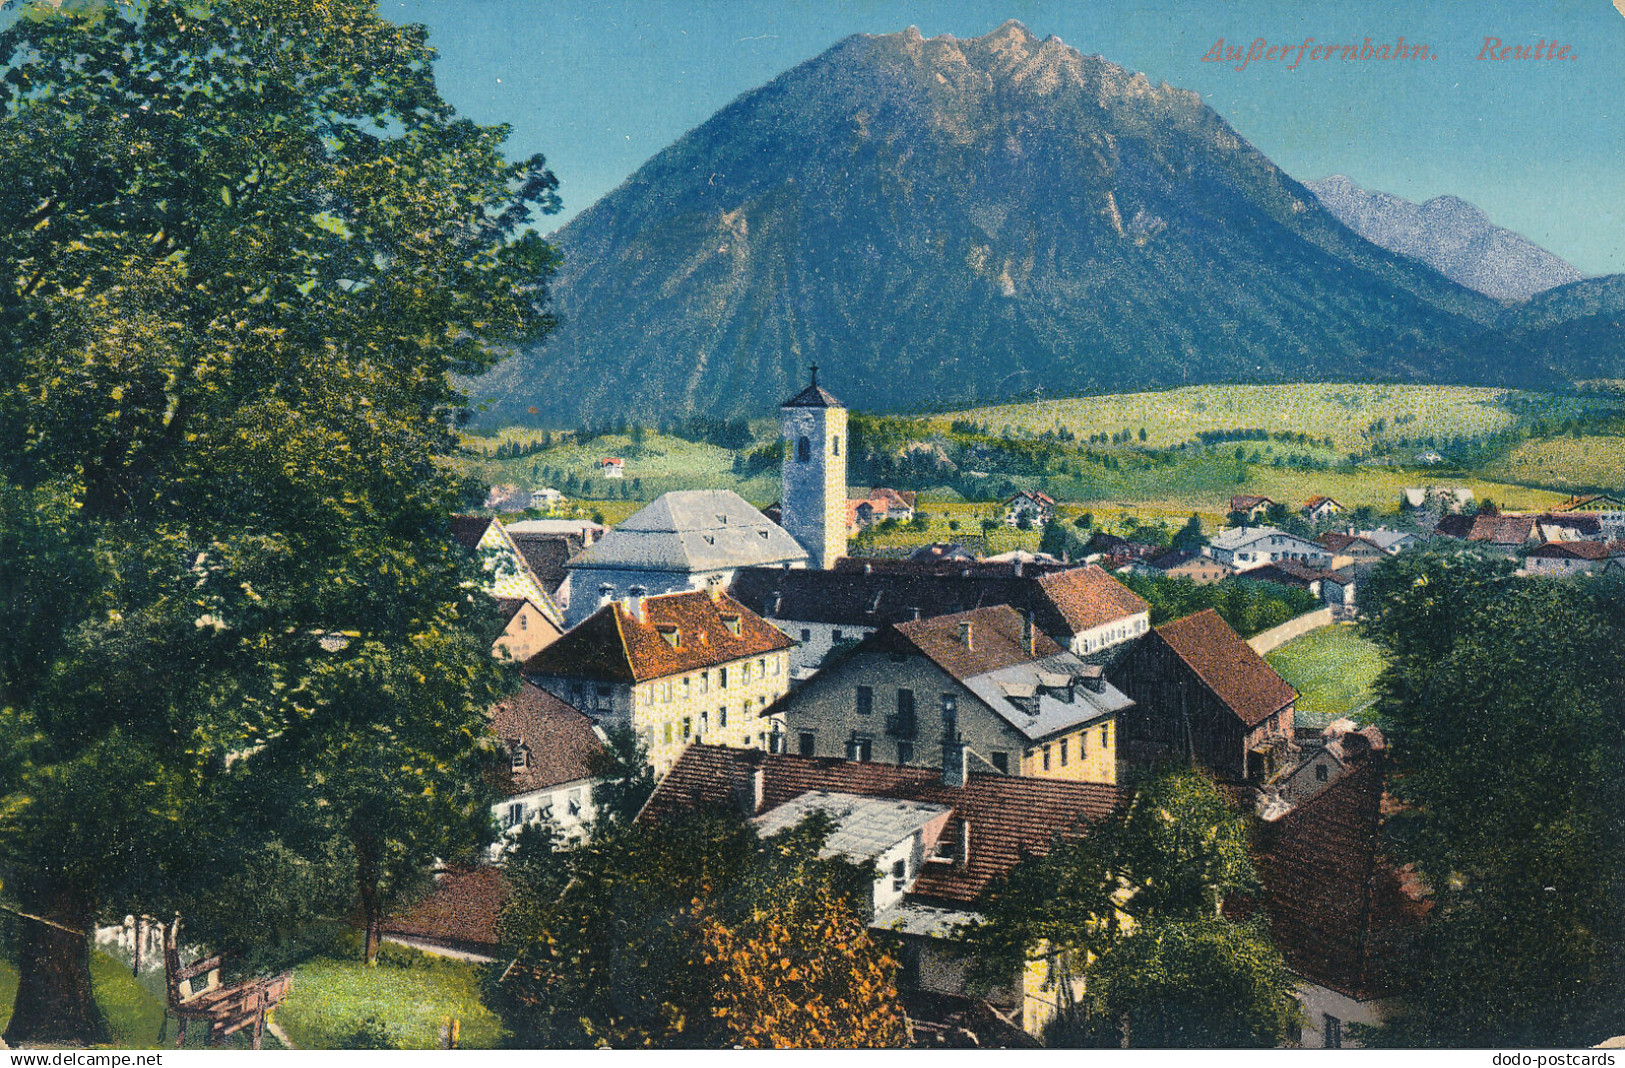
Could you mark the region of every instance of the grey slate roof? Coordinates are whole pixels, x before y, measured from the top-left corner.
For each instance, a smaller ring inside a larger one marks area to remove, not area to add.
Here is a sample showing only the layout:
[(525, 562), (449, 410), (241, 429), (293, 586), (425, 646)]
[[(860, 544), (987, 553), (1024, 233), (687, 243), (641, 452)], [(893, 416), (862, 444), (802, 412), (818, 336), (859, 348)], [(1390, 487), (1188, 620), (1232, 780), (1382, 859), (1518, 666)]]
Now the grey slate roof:
[(726, 490), (671, 491), (631, 516), (570, 561), (570, 569), (585, 568), (696, 572), (764, 565), (805, 563), (808, 554), (792, 537), (737, 494)]
[[(1036, 740), (1089, 723), (1132, 706), (1134, 702), (1109, 682), (1099, 677), (1099, 669), (1090, 670), (1073, 653), (1063, 653), (1038, 660), (1017, 664), (963, 680), (967, 687), (1029, 740)], [(1095, 693), (1081, 680), (1087, 677), (1098, 677), (1101, 690)], [(1072, 680), (1070, 701), (1060, 694), (1066, 688), (1066, 680)]]
[(820, 853), (823, 858), (841, 856), (858, 863), (877, 857), (940, 817), (952, 811), (948, 806), (909, 800), (818, 790), (805, 792), (752, 820), (762, 838), (797, 825), (811, 813), (820, 812), (829, 817), (834, 826)]

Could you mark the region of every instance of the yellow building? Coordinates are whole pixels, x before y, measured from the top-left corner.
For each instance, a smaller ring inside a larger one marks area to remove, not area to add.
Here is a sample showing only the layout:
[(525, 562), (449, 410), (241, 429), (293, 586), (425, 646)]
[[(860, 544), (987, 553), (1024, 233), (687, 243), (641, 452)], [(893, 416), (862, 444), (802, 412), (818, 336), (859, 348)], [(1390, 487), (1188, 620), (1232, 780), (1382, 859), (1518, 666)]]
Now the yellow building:
[(611, 602), (523, 665), (523, 675), (607, 727), (630, 727), (644, 744), (657, 776), (663, 776), (688, 745), (698, 742), (735, 747), (766, 747), (769, 741), (764, 710), (788, 691), (790, 638), (733, 599), (716, 592), (693, 591)]

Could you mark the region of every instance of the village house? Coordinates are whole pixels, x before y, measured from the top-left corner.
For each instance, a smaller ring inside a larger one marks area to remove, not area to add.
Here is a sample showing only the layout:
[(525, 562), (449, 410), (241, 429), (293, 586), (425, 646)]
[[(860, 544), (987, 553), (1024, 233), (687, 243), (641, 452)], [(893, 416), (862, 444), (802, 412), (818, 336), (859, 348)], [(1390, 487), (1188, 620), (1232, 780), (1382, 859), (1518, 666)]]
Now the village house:
[(490, 517), (467, 515), (452, 516), (451, 537), (454, 542), (480, 559), (486, 575), (485, 591), (496, 599), (526, 599), (556, 625), (562, 627), (563, 616), (550, 594), (534, 574), (501, 523)]
[(1443, 487), (1427, 486), (1402, 489), (1399, 503), (1401, 510), (1426, 511), (1444, 514), (1457, 514), (1472, 504), (1475, 498), (1473, 491), (1464, 487)]
[(1379, 728), (1373, 726), (1357, 729), (1351, 719), (1338, 718), (1319, 731), (1312, 744), (1299, 729), (1298, 738), (1302, 751), (1301, 762), (1268, 784), (1258, 801), (1259, 814), (1266, 820), (1274, 820), (1319, 794), (1365, 760), (1374, 752), (1385, 750), (1386, 742)]
[(739, 751), (698, 744), (690, 748), (656, 790), (638, 819), (657, 824), (684, 810), (704, 806), (738, 806), (768, 834), (814, 811), (825, 812), (836, 824), (826, 850), (852, 859), (876, 861), (871, 933), (889, 942), (902, 965), (897, 984), (916, 1033), (937, 1027), (948, 1012), (970, 1010), (983, 997), (1030, 1036), (1039, 1036), (1067, 992), (1057, 990), (1047, 961), (1035, 961), (993, 991), (975, 993), (967, 987), (967, 962), (948, 944), (959, 927), (979, 919), (976, 909), (989, 888), (1025, 858), (1044, 855), (1059, 841), (1076, 840), (1104, 822), (1119, 818), (1127, 797), (1114, 786), (969, 772), (960, 749), (937, 757), (944, 770)]
[[(1407, 950), (1430, 906), (1416, 877), (1395, 864), (1382, 848), (1385, 761), (1382, 750), (1374, 747), (1355, 759), (1322, 788), (1280, 817), (1265, 823), (1254, 862), (1263, 885), (1262, 907), (1270, 922), (1271, 936), (1295, 976), (1303, 1023), (1296, 1044), (1303, 1048), (1337, 1048), (1355, 1045), (1350, 1025), (1381, 1025), (1390, 1007), (1385, 999), (1391, 984), (1387, 969)], [(1227, 902), (1226, 913), (1239, 920), (1245, 917), (1246, 905)]]
[(1226, 781), (1260, 783), (1288, 765), (1292, 758), (1296, 693), (1217, 613), (1210, 609), (1157, 627), (1116, 662), (1111, 671), (1112, 681), (1137, 704), (1121, 720), (1123, 756), (1132, 764), (1145, 765), (1165, 760), (1194, 761)]
[(552, 824), (559, 844), (571, 847), (585, 841), (595, 812), (593, 762), (604, 752), (604, 739), (590, 718), (552, 694), (527, 682), (516, 695), (498, 704), (491, 712), (491, 730), (508, 756), (498, 771), (495, 784), (502, 798), (492, 808), (504, 836), (492, 849), (492, 861), (498, 859), (509, 841), (527, 825)]
[(600, 460), (599, 465), (601, 476), (606, 479), (617, 480), (625, 479), (625, 462), (624, 458), (607, 457)]
[(848, 531), (849, 535), (889, 519), (903, 524), (914, 518), (916, 495), (913, 491), (902, 492), (883, 487), (874, 487), (865, 496), (848, 499)]
[(1358, 535), (1378, 546), (1385, 553), (1393, 555), (1419, 545), (1422, 540), (1417, 534), (1380, 527), (1373, 530), (1358, 531)]
[(1474, 543), (1481, 547), (1510, 556), (1539, 543), (1539, 534), (1534, 517), (1521, 515), (1508, 515), (1487, 509), (1475, 515), (1445, 515), (1440, 518), (1434, 530), (1435, 537), (1450, 538)]
[(1005, 513), (1004, 521), (1007, 526), (1014, 527), (1020, 526), (1024, 517), (1030, 527), (1040, 527), (1049, 523), (1054, 515), (1055, 502), (1052, 498), (1040, 491), (1022, 491), (1013, 495), (1004, 502)]
[(1228, 515), (1241, 515), (1249, 522), (1257, 521), (1265, 517), (1270, 509), (1276, 502), (1266, 496), (1246, 495), (1235, 495), (1230, 497)]
[(562, 608), (567, 608), (565, 580), (568, 576), (567, 562), (605, 534), (607, 527), (589, 520), (556, 518), (550, 519), (522, 520), (506, 525), (505, 531), (540, 584)]
[(1300, 512), (1309, 523), (1319, 523), (1324, 522), (1345, 511), (1344, 506), (1332, 498), (1321, 495), (1316, 495), (1308, 499), (1300, 508)]
[(1353, 564), (1375, 564), (1389, 553), (1373, 540), (1356, 534), (1342, 533), (1327, 533), (1318, 540), (1333, 555), (1326, 569), (1335, 571)]
[(1151, 559), (1130, 565), (1136, 572), (1174, 579), (1188, 579), (1197, 585), (1212, 584), (1237, 575), (1235, 568), (1215, 558), (1198, 552), (1180, 551), (1171, 551)]
[(1331, 562), (1332, 554), (1319, 544), (1271, 526), (1230, 528), (1220, 532), (1212, 538), (1204, 553), (1240, 572), (1285, 560), (1291, 560), (1316, 568), (1326, 568)]
[(573, 627), (616, 598), (652, 596), (681, 591), (723, 589), (739, 568), (755, 566), (806, 567), (809, 552), (732, 490), (696, 490), (668, 492), (606, 533), (568, 562), (566, 624)]
[(500, 658), (520, 663), (535, 655), (562, 635), (562, 629), (533, 602), (525, 598), (496, 598), (503, 625), (502, 632), (493, 644), (493, 653)]
[(1523, 570), (1532, 575), (1555, 576), (1588, 575), (1601, 573), (1611, 561), (1625, 556), (1625, 548), (1592, 541), (1568, 541), (1547, 543), (1529, 551), (1523, 561)]
[(522, 666), (525, 678), (589, 715), (598, 726), (630, 728), (647, 749), (657, 776), (670, 768), (686, 745), (701, 740), (728, 746), (769, 745), (761, 713), (787, 691), (790, 676), (788, 651), (794, 642), (720, 589), (628, 598), (608, 604)]
[(975, 770), (1111, 784), (1116, 781), (1116, 717), (1133, 703), (1105, 679), (1101, 667), (1085, 664), (1036, 628), (1029, 617), (1006, 605), (889, 626), (837, 659), (769, 711), (783, 726), (790, 750), (802, 756), (841, 756), (854, 761), (933, 766), (947, 745), (963, 745)]
[(1295, 560), (1286, 559), (1247, 570), (1236, 576), (1240, 582), (1268, 582), (1302, 589), (1319, 599), (1322, 595), (1322, 583), (1330, 573), (1320, 568), (1303, 564)]
[(944, 570), (901, 562), (861, 564), (846, 560), (834, 571), (757, 568), (739, 570), (729, 592), (798, 642), (791, 655), (795, 678), (805, 678), (820, 667), (832, 649), (844, 643), (857, 641), (889, 625), (1005, 603), (1031, 613), (1035, 626), (1078, 656), (1098, 654), (1145, 633), (1149, 626), (1149, 605), (1097, 566), (1037, 567), (1020, 560), (1001, 567), (982, 562)]

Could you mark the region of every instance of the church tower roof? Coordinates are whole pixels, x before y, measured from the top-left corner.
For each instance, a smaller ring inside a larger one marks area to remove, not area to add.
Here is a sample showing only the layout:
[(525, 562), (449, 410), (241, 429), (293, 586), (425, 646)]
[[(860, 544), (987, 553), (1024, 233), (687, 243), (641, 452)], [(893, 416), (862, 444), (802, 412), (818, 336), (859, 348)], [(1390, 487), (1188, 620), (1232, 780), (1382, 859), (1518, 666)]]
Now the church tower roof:
[(780, 408), (843, 408), (844, 406), (838, 399), (818, 385), (818, 366), (814, 363), (810, 369), (811, 373), (810, 384), (799, 393), (782, 404)]

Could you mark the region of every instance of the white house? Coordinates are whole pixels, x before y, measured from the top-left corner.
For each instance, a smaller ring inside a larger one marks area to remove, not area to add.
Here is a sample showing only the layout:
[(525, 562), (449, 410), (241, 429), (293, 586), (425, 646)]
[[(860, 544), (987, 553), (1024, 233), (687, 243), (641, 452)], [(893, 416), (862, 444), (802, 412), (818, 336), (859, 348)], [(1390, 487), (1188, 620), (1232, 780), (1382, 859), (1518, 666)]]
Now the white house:
[(1563, 541), (1544, 544), (1530, 551), (1524, 559), (1524, 570), (1533, 575), (1555, 575), (1559, 576), (1601, 573), (1611, 561), (1625, 555), (1616, 547), (1593, 541)]
[(624, 458), (607, 457), (600, 460), (600, 472), (605, 479), (623, 479), (625, 472), (625, 462)]
[(1270, 526), (1229, 528), (1214, 536), (1203, 552), (1241, 572), (1285, 560), (1292, 560), (1317, 568), (1326, 568), (1333, 561), (1331, 552), (1317, 543)]
[(1022, 491), (1012, 496), (1004, 502), (1006, 513), (1004, 519), (1006, 525), (1013, 527), (1019, 526), (1024, 516), (1031, 526), (1037, 527), (1047, 524), (1053, 516), (1055, 504), (1054, 500), (1040, 491)]
[(510, 841), (527, 825), (551, 823), (561, 844), (576, 845), (586, 840), (595, 811), (593, 761), (604, 751), (604, 738), (589, 718), (563, 700), (527, 682), (518, 694), (499, 704), (491, 711), (491, 730), (509, 756), (498, 775), (497, 786), (503, 798), (491, 810), (504, 835), (492, 849), (492, 860), (499, 858)]

